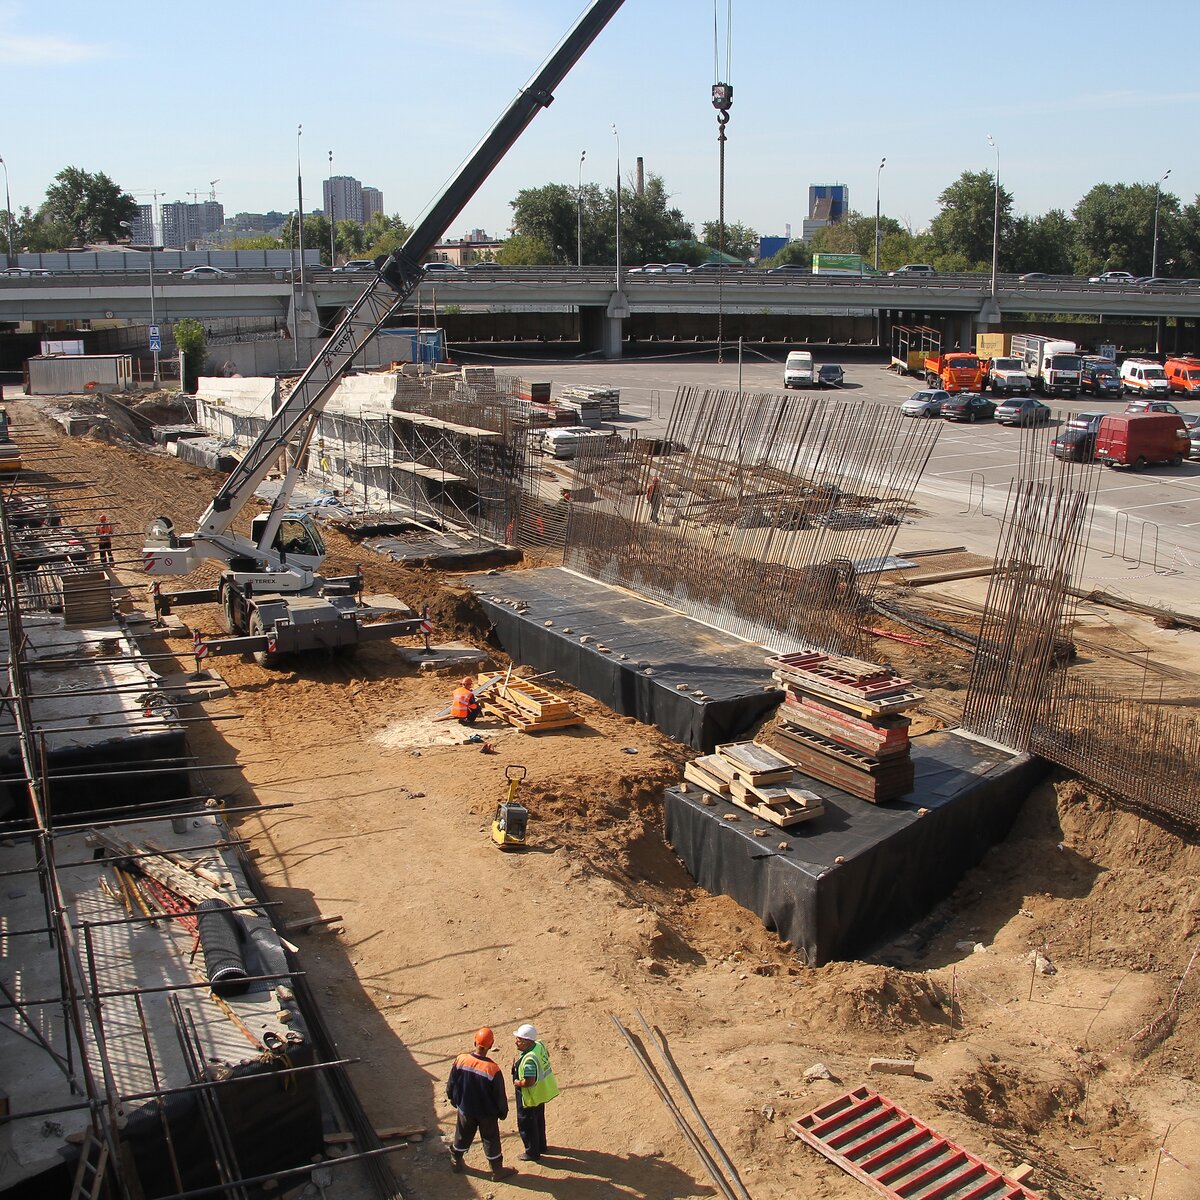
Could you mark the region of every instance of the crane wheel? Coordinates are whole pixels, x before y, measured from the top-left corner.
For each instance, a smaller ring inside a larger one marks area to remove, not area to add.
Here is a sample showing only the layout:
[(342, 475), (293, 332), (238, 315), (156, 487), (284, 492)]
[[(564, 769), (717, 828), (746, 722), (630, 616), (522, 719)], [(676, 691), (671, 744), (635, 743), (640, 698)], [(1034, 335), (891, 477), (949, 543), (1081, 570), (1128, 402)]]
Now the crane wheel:
[[(276, 666), (280, 655), (264, 650), (260, 651), (256, 650), (252, 652), (255, 661), (260, 667), (269, 668)], [(265, 630), (261, 616), (257, 611), (251, 617), (249, 625), (249, 635), (254, 636), (264, 636)]]
[(232, 588), (226, 585), (221, 588), (220, 597), (221, 617), (223, 627), (227, 633), (235, 634), (239, 632), (236, 618), (237, 608), (237, 600)]

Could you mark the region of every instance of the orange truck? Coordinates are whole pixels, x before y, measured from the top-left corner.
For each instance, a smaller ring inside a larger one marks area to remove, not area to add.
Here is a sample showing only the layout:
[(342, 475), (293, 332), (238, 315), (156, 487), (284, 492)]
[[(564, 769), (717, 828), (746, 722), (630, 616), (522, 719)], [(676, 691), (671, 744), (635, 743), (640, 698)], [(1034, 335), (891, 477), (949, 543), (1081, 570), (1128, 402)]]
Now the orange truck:
[(1170, 391), (1192, 396), (1200, 396), (1200, 358), (1192, 356), (1183, 356), (1168, 359), (1163, 367), (1168, 380)]
[(941, 388), (949, 393), (966, 392), (981, 392), (983, 387), (984, 368), (978, 355), (972, 352), (954, 351), (925, 357), (924, 364), (926, 381), (928, 386)]

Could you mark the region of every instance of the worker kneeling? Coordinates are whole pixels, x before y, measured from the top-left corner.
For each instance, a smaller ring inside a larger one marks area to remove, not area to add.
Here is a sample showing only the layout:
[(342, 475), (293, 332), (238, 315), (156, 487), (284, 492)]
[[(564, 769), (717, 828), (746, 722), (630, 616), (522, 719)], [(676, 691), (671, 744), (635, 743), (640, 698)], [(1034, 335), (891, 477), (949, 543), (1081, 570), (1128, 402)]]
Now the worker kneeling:
[(450, 718), (458, 720), (461, 725), (474, 725), (481, 711), (481, 707), (473, 691), (474, 681), (473, 677), (465, 677), (453, 694), (450, 710)]

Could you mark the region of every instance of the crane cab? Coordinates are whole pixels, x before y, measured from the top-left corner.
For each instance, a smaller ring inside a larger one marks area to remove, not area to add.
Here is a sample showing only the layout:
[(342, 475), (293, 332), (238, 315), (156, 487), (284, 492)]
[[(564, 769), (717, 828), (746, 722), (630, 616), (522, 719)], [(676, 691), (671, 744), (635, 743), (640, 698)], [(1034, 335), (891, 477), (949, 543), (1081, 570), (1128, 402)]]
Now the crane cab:
[[(322, 535), (310, 515), (290, 512), (283, 515), (271, 547), (288, 561), (312, 570), (320, 566), (326, 555), (326, 548)], [(252, 522), (252, 539), (259, 545), (269, 516), (264, 513), (256, 516)]]

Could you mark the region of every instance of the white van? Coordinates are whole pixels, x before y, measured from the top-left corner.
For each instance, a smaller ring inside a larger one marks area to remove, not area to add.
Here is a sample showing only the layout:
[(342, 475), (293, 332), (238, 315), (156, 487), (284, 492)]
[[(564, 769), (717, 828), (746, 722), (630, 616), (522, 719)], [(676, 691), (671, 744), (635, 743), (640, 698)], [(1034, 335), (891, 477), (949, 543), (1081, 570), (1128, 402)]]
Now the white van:
[(1170, 383), (1162, 366), (1156, 362), (1131, 358), (1124, 361), (1121, 367), (1121, 381), (1125, 392), (1149, 397), (1158, 396), (1167, 397), (1170, 392)]
[(814, 367), (812, 353), (805, 351), (793, 351), (788, 353), (785, 364), (784, 383), (785, 389), (804, 386), (812, 386), (814, 382)]
[(606, 441), (613, 435), (610, 429), (598, 429), (585, 426), (550, 428), (543, 432), (541, 439), (541, 451), (557, 459), (573, 459), (582, 445)]

